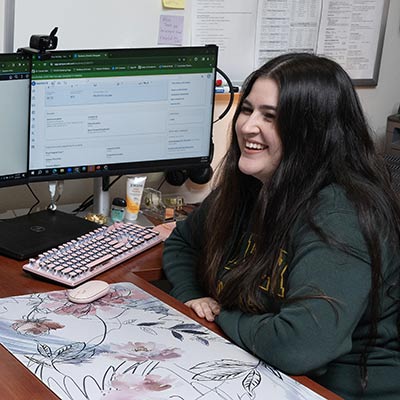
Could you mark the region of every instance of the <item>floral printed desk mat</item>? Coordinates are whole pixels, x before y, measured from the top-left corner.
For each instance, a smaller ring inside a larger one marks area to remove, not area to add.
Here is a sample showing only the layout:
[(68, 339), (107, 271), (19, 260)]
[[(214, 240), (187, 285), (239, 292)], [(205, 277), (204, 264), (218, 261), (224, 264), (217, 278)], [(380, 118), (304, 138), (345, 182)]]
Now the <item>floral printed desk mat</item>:
[(73, 304), (67, 298), (65, 290), (19, 296), (0, 299), (0, 343), (62, 399), (85, 400), (91, 399), (118, 400), (167, 400), (228, 400), (265, 399), (266, 393), (269, 399), (323, 399), (319, 395), (268, 365), (131, 283), (111, 284), (111, 291), (104, 297), (90, 304)]

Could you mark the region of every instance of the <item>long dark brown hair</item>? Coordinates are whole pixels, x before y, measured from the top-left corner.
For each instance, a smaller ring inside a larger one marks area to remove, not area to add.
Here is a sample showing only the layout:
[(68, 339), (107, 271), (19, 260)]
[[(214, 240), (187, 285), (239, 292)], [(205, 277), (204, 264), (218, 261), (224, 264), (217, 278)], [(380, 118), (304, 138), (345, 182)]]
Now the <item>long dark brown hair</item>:
[[(271, 287), (275, 288), (279, 278), (276, 266), (281, 249), (286, 246), (292, 225), (300, 217), (304, 218), (314, 229), (318, 230), (311, 218), (317, 195), (325, 185), (334, 183), (342, 187), (357, 211), (359, 222), (370, 256), (371, 278), (370, 305), (373, 319), (370, 332), (371, 344), (376, 336), (382, 278), (382, 257), (380, 243), (385, 241), (398, 248), (400, 243), (400, 210), (398, 200), (391, 186), (389, 174), (382, 158), (377, 152), (357, 95), (347, 74), (338, 64), (326, 58), (304, 53), (292, 53), (275, 58), (251, 74), (244, 84), (231, 129), (231, 144), (221, 164), (217, 186), (209, 200), (212, 204), (208, 212), (205, 230), (204, 257), (199, 263), (200, 275), (204, 287), (226, 308), (238, 307), (246, 312), (265, 312), (261, 291), (257, 289), (260, 283), (260, 277), (266, 274), (271, 277)], [(281, 161), (270, 182), (263, 184), (252, 177), (243, 174), (237, 167), (240, 154), (235, 127), (244, 100), (249, 94), (255, 82), (258, 78), (270, 78), (278, 85), (279, 93), (276, 121), (276, 126), (282, 142), (283, 154)], [(226, 277), (222, 291), (217, 293), (216, 285), (218, 270), (226, 262), (232, 247), (249, 227), (256, 240), (256, 247), (253, 255), (242, 260)], [(330, 241), (329, 237), (322, 232), (318, 231), (323, 240)], [(366, 366), (366, 351), (361, 364)]]

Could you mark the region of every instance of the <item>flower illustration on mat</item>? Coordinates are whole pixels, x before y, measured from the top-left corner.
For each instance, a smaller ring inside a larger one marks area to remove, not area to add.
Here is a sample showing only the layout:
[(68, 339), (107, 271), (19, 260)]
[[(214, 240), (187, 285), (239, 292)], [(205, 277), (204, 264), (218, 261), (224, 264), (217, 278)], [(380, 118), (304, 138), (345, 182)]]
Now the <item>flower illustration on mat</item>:
[(40, 307), (37, 307), (37, 311), (48, 313), (54, 313), (60, 315), (71, 315), (77, 318), (96, 314), (96, 309), (92, 303), (82, 304), (78, 304), (68, 301), (67, 295), (67, 291), (62, 291), (58, 292), (51, 292), (43, 299), (41, 299)]
[(157, 399), (165, 399), (165, 392), (173, 387), (173, 379), (166, 377), (162, 377), (155, 374), (142, 375), (124, 374), (115, 374), (112, 380), (110, 390), (106, 393), (104, 397), (110, 400), (135, 399), (144, 399), (148, 400)]
[(96, 308), (93, 303), (80, 304), (74, 303), (67, 303), (60, 307), (55, 311), (56, 314), (63, 315), (71, 315), (78, 318), (96, 314)]
[(149, 360), (154, 361), (163, 361), (167, 360), (181, 357), (182, 350), (177, 348), (169, 348), (162, 345), (151, 342), (128, 342), (127, 344), (121, 345), (114, 345), (119, 354), (116, 355), (117, 358), (137, 362), (144, 362)]
[(71, 303), (67, 297), (67, 291), (59, 292), (53, 292), (48, 294), (47, 301), (41, 305), (42, 308), (60, 315), (72, 315), (78, 318), (96, 314), (98, 310), (106, 311), (116, 307), (126, 306), (128, 307), (133, 300), (137, 303), (138, 298), (143, 300), (149, 298), (148, 294), (141, 295), (139, 291), (140, 296), (128, 290), (121, 290), (113, 289), (103, 297), (92, 303), (82, 304)]
[(164, 391), (172, 387), (168, 380), (159, 376), (154, 374), (150, 374), (146, 376), (139, 376), (124, 374), (115, 377), (112, 383), (113, 387), (121, 390), (128, 389), (134, 389), (138, 391), (154, 391), (158, 392), (160, 391)]
[(16, 332), (26, 335), (38, 335), (49, 334), (51, 330), (55, 330), (64, 328), (64, 325), (48, 320), (40, 320), (35, 319), (31, 320), (18, 320), (14, 322), (11, 326)]
[(115, 307), (119, 307), (124, 306), (129, 307), (133, 300), (135, 303), (139, 300), (144, 300), (148, 298), (148, 294), (142, 294), (140, 291), (136, 296), (136, 292), (116, 290), (110, 290), (106, 295), (96, 301), (96, 305), (102, 309), (102, 310), (106, 310)]

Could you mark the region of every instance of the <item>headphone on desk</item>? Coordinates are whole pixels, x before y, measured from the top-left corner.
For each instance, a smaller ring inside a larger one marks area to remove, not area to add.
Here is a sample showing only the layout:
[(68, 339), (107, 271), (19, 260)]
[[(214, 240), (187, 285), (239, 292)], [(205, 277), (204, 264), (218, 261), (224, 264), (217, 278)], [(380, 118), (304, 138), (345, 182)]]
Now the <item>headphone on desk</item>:
[[(174, 186), (180, 186), (184, 184), (187, 179), (189, 179), (193, 182), (200, 185), (205, 184), (210, 181), (213, 175), (213, 170), (210, 164), (205, 167), (188, 169), (181, 169), (173, 170), (166, 172), (165, 177), (166, 181), (170, 184)], [(213, 123), (217, 122), (226, 116), (232, 106), (234, 99), (234, 90), (233, 85), (230, 79), (222, 70), (217, 67), (216, 70), (226, 81), (229, 88), (230, 97), (227, 105), (224, 111), (220, 115)], [(210, 163), (213, 157), (214, 147), (213, 143), (211, 143), (211, 158)]]

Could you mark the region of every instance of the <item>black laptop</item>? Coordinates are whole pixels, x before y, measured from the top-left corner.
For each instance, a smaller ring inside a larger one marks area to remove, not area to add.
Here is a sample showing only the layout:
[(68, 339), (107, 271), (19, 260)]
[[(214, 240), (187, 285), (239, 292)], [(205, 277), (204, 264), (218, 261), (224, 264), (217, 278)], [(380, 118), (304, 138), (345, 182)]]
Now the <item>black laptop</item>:
[(0, 221), (0, 254), (19, 260), (23, 260), (34, 257), (43, 252), (96, 229), (100, 226), (95, 223), (73, 215), (58, 211), (43, 210), (35, 213), (9, 219), (4, 219)]

